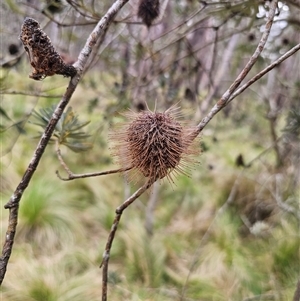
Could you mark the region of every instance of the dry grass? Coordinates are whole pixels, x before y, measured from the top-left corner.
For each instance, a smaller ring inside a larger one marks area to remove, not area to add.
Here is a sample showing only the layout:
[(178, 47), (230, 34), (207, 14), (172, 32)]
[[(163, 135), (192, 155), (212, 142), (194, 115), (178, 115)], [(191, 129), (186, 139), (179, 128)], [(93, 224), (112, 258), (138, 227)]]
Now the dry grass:
[[(112, 300), (179, 300), (184, 286), (186, 300), (226, 300), (239, 301), (255, 295), (271, 295), (278, 300), (291, 300), (298, 275), (299, 251), (299, 237), (297, 219), (277, 208), (275, 213), (262, 222), (268, 223), (268, 230), (263, 236), (255, 235), (245, 226), (242, 217), (247, 206), (261, 204), (272, 199), (272, 188), (274, 184), (274, 157), (272, 152), (267, 153), (246, 170), (233, 203), (214, 221), (219, 208), (225, 203), (240, 172), (234, 165), (235, 157), (242, 151), (247, 162), (256, 157), (269, 143), (262, 141), (261, 133), (251, 130), (252, 124), (236, 127), (233, 121), (217, 116), (211, 127), (216, 132), (204, 132), (203, 140), (208, 148), (200, 157), (201, 165), (191, 171), (190, 177), (178, 176), (171, 187), (167, 180), (161, 183), (154, 213), (153, 237), (148, 236), (144, 227), (146, 206), (152, 192), (144, 195), (124, 212), (111, 254), (109, 295)], [(99, 300), (101, 292), (101, 272), (98, 268), (115, 209), (124, 199), (124, 178), (115, 174), (104, 178), (86, 179), (68, 183), (59, 181), (54, 174), (59, 164), (50, 145), (33, 180), (21, 202), (20, 220), (15, 248), (1, 292), (3, 301), (38, 301)], [(77, 156), (64, 148), (63, 153), (73, 171), (96, 171), (110, 168), (112, 163), (107, 146), (107, 125), (105, 119), (106, 109), (112, 105), (108, 102), (96, 110), (101, 116), (91, 118), (97, 128), (101, 122), (101, 138), (96, 137), (93, 151)], [(22, 174), (35, 145), (35, 140), (31, 139), (34, 129), (26, 125), (27, 134), (20, 136), (12, 150), (2, 161), (2, 183), (4, 188), (2, 198), (4, 204)], [(299, 191), (290, 189), (294, 174), (277, 171), (285, 175), (281, 187), (284, 197), (296, 196)], [(16, 96), (5, 97), (5, 107), (18, 116), (32, 106), (30, 101), (21, 108), (13, 106)], [(71, 105), (88, 120), (87, 104), (79, 101)], [(4, 230), (7, 216), (4, 210), (1, 220)], [(53, 86), (55, 82), (44, 82), (44, 88)], [(208, 239), (202, 239), (211, 225)], [(265, 134), (265, 124), (261, 119), (260, 126)], [(249, 110), (257, 111), (254, 105)], [(45, 104), (43, 99), (38, 105)]]

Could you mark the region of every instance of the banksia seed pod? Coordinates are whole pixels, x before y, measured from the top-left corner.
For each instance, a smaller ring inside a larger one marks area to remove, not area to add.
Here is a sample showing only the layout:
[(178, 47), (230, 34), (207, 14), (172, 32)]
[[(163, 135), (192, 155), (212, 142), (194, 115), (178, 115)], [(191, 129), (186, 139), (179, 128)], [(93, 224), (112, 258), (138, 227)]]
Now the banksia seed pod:
[(41, 30), (39, 23), (35, 20), (27, 17), (24, 21), (21, 29), (20, 40), (22, 41), (24, 48), (28, 55), (30, 63), (33, 68), (33, 72), (29, 77), (35, 80), (39, 80), (43, 79), (48, 76), (51, 76), (55, 74), (60, 74), (66, 77), (70, 77), (74, 76), (77, 72), (76, 68), (71, 65), (65, 63), (61, 57), (56, 51), (54, 47), (51, 42), (50, 38)]
[(138, 17), (140, 17), (147, 26), (149, 28), (152, 24), (153, 21), (159, 16), (160, 8), (160, 4), (159, 0), (140, 0), (139, 2), (138, 13)]
[(129, 121), (125, 124), (119, 126), (119, 128), (110, 135), (111, 140), (115, 143), (112, 149), (112, 154), (117, 157), (119, 163), (123, 169), (130, 169), (134, 172), (133, 177), (139, 173), (148, 178), (154, 180), (160, 179), (167, 177), (169, 181), (173, 181), (170, 172), (185, 173), (184, 168), (191, 163), (196, 163), (191, 156), (200, 153), (200, 149), (196, 149), (196, 131), (190, 127), (183, 127), (176, 119), (176, 112), (179, 108), (173, 107), (163, 113), (147, 111), (142, 111), (138, 113), (132, 112), (125, 114)]

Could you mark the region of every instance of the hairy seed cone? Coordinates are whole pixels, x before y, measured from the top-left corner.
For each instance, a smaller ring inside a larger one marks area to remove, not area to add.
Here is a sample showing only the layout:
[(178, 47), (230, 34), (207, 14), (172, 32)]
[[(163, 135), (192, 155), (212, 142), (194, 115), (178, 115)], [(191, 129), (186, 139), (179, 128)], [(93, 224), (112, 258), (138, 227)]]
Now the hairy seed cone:
[(113, 155), (117, 156), (119, 162), (123, 168), (130, 168), (135, 171), (134, 175), (138, 172), (149, 178), (154, 180), (166, 177), (172, 182), (171, 171), (185, 173), (184, 168), (189, 163), (195, 162), (190, 155), (196, 155), (201, 150), (196, 150), (195, 143), (196, 132), (191, 128), (184, 128), (179, 122), (175, 120), (175, 114), (171, 114), (174, 108), (163, 113), (144, 111), (137, 113), (132, 112), (124, 115), (131, 121), (121, 127), (111, 135), (111, 139), (116, 143), (113, 147)]
[(139, 2), (138, 13), (138, 17), (140, 17), (147, 26), (148, 27), (150, 27), (152, 23), (159, 15), (160, 9), (160, 5), (159, 0), (140, 0)]

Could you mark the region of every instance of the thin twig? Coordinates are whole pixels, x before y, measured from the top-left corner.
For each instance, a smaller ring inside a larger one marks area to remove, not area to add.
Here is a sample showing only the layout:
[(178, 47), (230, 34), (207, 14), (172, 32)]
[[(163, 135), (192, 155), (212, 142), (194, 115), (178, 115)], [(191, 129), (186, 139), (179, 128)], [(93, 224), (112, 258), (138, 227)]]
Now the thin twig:
[[(63, 23), (57, 20), (52, 16), (44, 10), (44, 11), (41, 12), (50, 20), (59, 26), (64, 27), (84, 26), (94, 25), (98, 23), (98, 20), (101, 18), (94, 18), (96, 19), (95, 21), (85, 22), (81, 22), (75, 23), (77, 22), (67, 23)], [(93, 18), (91, 17), (89, 16), (89, 18)]]
[(57, 174), (58, 178), (64, 181), (70, 181), (75, 179), (84, 178), (94, 177), (99, 176), (113, 174), (118, 173), (122, 173), (128, 171), (132, 169), (132, 167), (128, 167), (130, 168), (123, 168), (112, 170), (105, 171), (99, 172), (88, 173), (80, 174), (74, 174), (69, 170), (68, 174), (68, 178), (63, 178), (59, 173), (59, 171), (56, 171), (56, 176)]
[(257, 60), (259, 56), (263, 50), (268, 38), (273, 22), (278, 2), (278, 0), (270, 2), (270, 7), (268, 17), (265, 25), (265, 29), (263, 33), (259, 43), (254, 53), (251, 57), (246, 65), (236, 79), (213, 108), (211, 110), (200, 122), (197, 127), (198, 132), (199, 134), (202, 130), (217, 113), (227, 105), (230, 98), (250, 71)]
[(230, 97), (227, 102), (227, 104), (249, 87), (251, 85), (262, 77), (266, 74), (271, 70), (278, 66), (280, 64), (285, 60), (291, 56), (295, 53), (300, 50), (300, 43), (299, 43), (271, 64), (257, 74), (233, 93)]
[[(210, 224), (205, 233), (201, 239), (197, 248), (194, 254), (192, 263), (185, 281), (182, 291), (180, 300), (185, 300), (184, 297), (187, 285), (190, 277), (192, 273), (195, 268), (200, 256), (201, 248), (203, 244), (209, 237), (211, 233), (212, 228), (217, 218), (221, 216), (233, 202), (236, 196), (241, 179), (246, 170), (246, 166), (239, 174), (236, 179), (232, 187), (229, 195), (226, 201), (218, 210)], [(275, 143), (273, 142), (270, 146), (259, 154), (248, 163), (248, 166), (253, 164), (254, 162), (258, 160), (269, 151), (273, 148)], [(293, 208), (288, 208), (291, 207), (282, 202), (284, 206), (284, 210), (295, 215), (298, 219), (299, 217), (299, 212), (297, 216), (297, 214)], [(244, 223), (250, 230), (250, 225), (247, 219), (246, 221), (242, 215), (241, 218)], [(255, 297), (250, 297), (243, 300), (243, 301), (248, 300), (257, 300), (259, 296), (253, 296)], [(263, 295), (263, 296), (272, 300), (272, 295)], [(298, 286), (298, 296), (300, 296), (300, 280)], [(300, 301), (300, 299), (295, 299), (292, 301)], [(282, 136), (277, 139), (277, 143), (282, 137)], [(278, 202), (278, 198), (276, 198), (277, 204)], [(269, 190), (271, 193), (273, 191)], [(296, 290), (295, 296), (297, 292)]]
[[(192, 49), (194, 50), (185, 54), (184, 54), (178, 58), (176, 58), (175, 63), (177, 62), (177, 63), (193, 54), (195, 54), (204, 49), (212, 45), (214, 45), (216, 39), (212, 39), (212, 40), (208, 42), (200, 47), (196, 49)], [(145, 61), (151, 59), (161, 52), (165, 49), (182, 39), (185, 39), (186, 35), (182, 34), (181, 36), (177, 38), (173, 41), (164, 46), (158, 50), (157, 50), (147, 57), (146, 56)], [(230, 31), (226, 32), (223, 36), (218, 38), (219, 42), (223, 41), (233, 36), (234, 35), (244, 32), (249, 29), (249, 25), (246, 26), (239, 30)], [(170, 67), (174, 62), (173, 61), (170, 63), (165, 64), (161, 69), (160, 68), (159, 74), (163, 73), (164, 71), (169, 69)], [(148, 81), (142, 85), (148, 85), (146, 84), (152, 81), (153, 81), (154, 75), (151, 77), (149, 77)], [(200, 27), (195, 29), (195, 31), (200, 29), (207, 28), (213, 28), (211, 27)], [(194, 31), (192, 30), (187, 33), (191, 33)]]
[(107, 301), (107, 293), (108, 271), (108, 265), (110, 256), (110, 252), (117, 228), (123, 212), (127, 207), (131, 204), (150, 187), (155, 181), (154, 179), (150, 179), (132, 195), (121, 205), (116, 209), (116, 213), (113, 224), (110, 231), (108, 238), (103, 256), (103, 259), (100, 268), (103, 268), (102, 275), (102, 301)]
[(62, 166), (65, 170), (69, 176), (69, 178), (68, 179), (64, 179), (60, 176), (58, 171), (56, 171), (57, 176), (61, 179), (63, 180), (67, 180), (71, 178), (73, 174), (64, 161), (62, 157), (61, 152), (59, 146), (59, 142), (57, 139), (55, 145), (57, 155), (60, 162)]
[(63, 159), (59, 146), (58, 139), (56, 142), (56, 152), (59, 160), (62, 166), (67, 173), (69, 177), (65, 178), (60, 175), (58, 169), (56, 172), (56, 176), (57, 174), (58, 178), (64, 181), (68, 181), (81, 178), (95, 177), (98, 176), (107, 175), (117, 173), (124, 172), (128, 171), (132, 169), (132, 167), (124, 168), (113, 170), (105, 171), (101, 172), (97, 172), (80, 174), (74, 174), (69, 168)]
[(198, 126), (198, 131), (201, 132), (202, 130), (209, 122), (221, 109), (227, 105), (235, 98), (239, 95), (250, 86), (266, 74), (271, 70), (282, 63), (285, 60), (290, 57), (298, 51), (300, 50), (300, 43), (299, 43), (283, 55), (252, 78), (233, 93), (231, 95), (228, 99), (225, 104), (222, 105), (222, 107), (219, 107), (219, 103), (223, 98), (226, 93), (225, 91), (225, 93), (216, 105), (214, 106), (206, 117), (202, 119)]
[[(233, 35), (230, 39), (224, 52), (222, 61), (214, 78), (213, 86), (203, 101), (202, 101), (200, 109), (201, 112), (206, 113), (208, 108), (211, 104), (212, 100), (216, 94), (220, 87), (220, 85), (224, 78), (225, 73), (228, 72), (230, 62), (240, 36), (237, 34), (238, 35)], [(211, 74), (210, 77), (211, 79)]]
[(201, 3), (203, 6), (195, 12), (194, 12), (189, 16), (181, 22), (173, 27), (174, 28), (169, 29), (165, 32), (164, 32), (155, 39), (156, 40), (160, 39), (166, 35), (170, 34), (171, 33), (182, 26), (185, 25), (198, 14), (200, 13), (206, 8), (207, 4), (205, 3)]
[(62, 177), (59, 173), (59, 171), (56, 171), (56, 174), (60, 180), (65, 181), (70, 181), (75, 179), (84, 178), (95, 177), (105, 175), (113, 174), (118, 173), (122, 173), (130, 170), (132, 167), (128, 168), (123, 168), (112, 170), (105, 171), (99, 172), (88, 173), (80, 174), (73, 174), (70, 170), (70, 173), (68, 173), (68, 178), (66, 178)]
[[(200, 133), (202, 130), (216, 114), (228, 104), (235, 97), (241, 93), (254, 82), (260, 78), (272, 69), (294, 53), (299, 50), (298, 45), (284, 55), (257, 75), (244, 85), (238, 90), (237, 89), (241, 83), (250, 71), (253, 66), (256, 62), (260, 54), (263, 50), (269, 35), (271, 29), (277, 6), (278, 1), (273, 1), (270, 6), (269, 15), (265, 26), (265, 30), (257, 47), (254, 53), (242, 71), (233, 83), (229, 88), (223, 95), (216, 105), (212, 108), (208, 115), (202, 119), (202, 120), (198, 125), (198, 132)], [(198, 258), (202, 243), (207, 239), (211, 231), (212, 226), (217, 217), (221, 215), (226, 209), (233, 200), (236, 193), (240, 177), (238, 177), (235, 182), (233, 186), (230, 194), (227, 200), (223, 205), (218, 211), (210, 225), (202, 238), (196, 251), (194, 258)], [(198, 260), (194, 260), (191, 267), (188, 275), (184, 284), (181, 296), (181, 300), (184, 300), (185, 291), (190, 276)]]
[[(176, 43), (180, 40), (185, 38), (187, 34), (191, 34), (196, 31), (202, 29), (207, 29), (209, 28), (214, 29), (214, 27), (212, 26), (201, 26), (194, 28), (190, 29), (189, 27), (187, 31), (181, 33), (180, 35), (176, 35), (174, 39), (165, 45), (153, 52), (147, 57), (146, 56), (146, 60), (151, 59), (164, 50), (168, 48)], [(248, 24), (247, 25), (240, 29), (236, 29), (225, 31), (227, 32), (223, 34), (223, 36), (218, 38), (219, 42), (223, 41), (231, 37), (236, 34), (238, 34), (244, 32), (250, 28)], [(200, 46), (200, 47), (193, 50), (193, 53), (197, 53), (207, 47), (214, 44), (215, 42), (215, 38), (213, 38), (204, 45)], [(189, 56), (191, 54), (189, 53), (188, 53), (176, 59), (176, 63), (177, 62)]]
[[(75, 1), (67, 0), (67, 3), (71, 5), (69, 6), (72, 6), (74, 10), (78, 12), (79, 14), (85, 18), (95, 19), (99, 17), (97, 16), (95, 16), (87, 14), (86, 11), (89, 11), (84, 5), (84, 2), (81, 1), (81, 2), (83, 5), (81, 5), (77, 2), (79, 1)], [(79, 8), (83, 8), (83, 11), (79, 9)]]
[(8, 227), (6, 232), (5, 239), (0, 260), (0, 285), (1, 285), (5, 276), (9, 259), (12, 251), (18, 218), (19, 203), (24, 192), (30, 182), (33, 175), (48, 144), (57, 123), (70, 100), (79, 82), (83, 70), (89, 57), (93, 47), (99, 38), (111, 23), (118, 12), (129, 0), (117, 0), (98, 23), (88, 38), (86, 43), (80, 54), (76, 65), (78, 72), (70, 81), (66, 91), (56, 108), (40, 140), (29, 164), (22, 178), (15, 191), (8, 202), (4, 207), (5, 209), (9, 209)]
[(56, 95), (42, 94), (38, 92), (31, 92), (13, 91), (7, 90), (9, 91), (2, 91), (1, 94), (4, 95), (19, 95), (34, 96), (44, 98), (60, 98), (63, 96), (61, 95)]

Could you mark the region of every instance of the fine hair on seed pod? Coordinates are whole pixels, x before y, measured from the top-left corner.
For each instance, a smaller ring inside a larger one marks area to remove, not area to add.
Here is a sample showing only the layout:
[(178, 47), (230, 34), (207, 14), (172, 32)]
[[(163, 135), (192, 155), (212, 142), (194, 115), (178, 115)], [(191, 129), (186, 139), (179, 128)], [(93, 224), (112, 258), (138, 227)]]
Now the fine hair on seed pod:
[(127, 122), (119, 124), (117, 128), (110, 133), (110, 140), (113, 145), (111, 149), (112, 155), (116, 157), (119, 164), (125, 169), (130, 169), (129, 175), (129, 179), (134, 181), (140, 179), (141, 175), (152, 180), (167, 178), (169, 182), (173, 182), (172, 176), (180, 173), (188, 175), (188, 170), (196, 164), (195, 156), (200, 153), (200, 146), (195, 127), (185, 126), (177, 120), (180, 114), (179, 107), (174, 106), (163, 112), (153, 112), (148, 109), (137, 113), (132, 111), (122, 114), (127, 118)]

